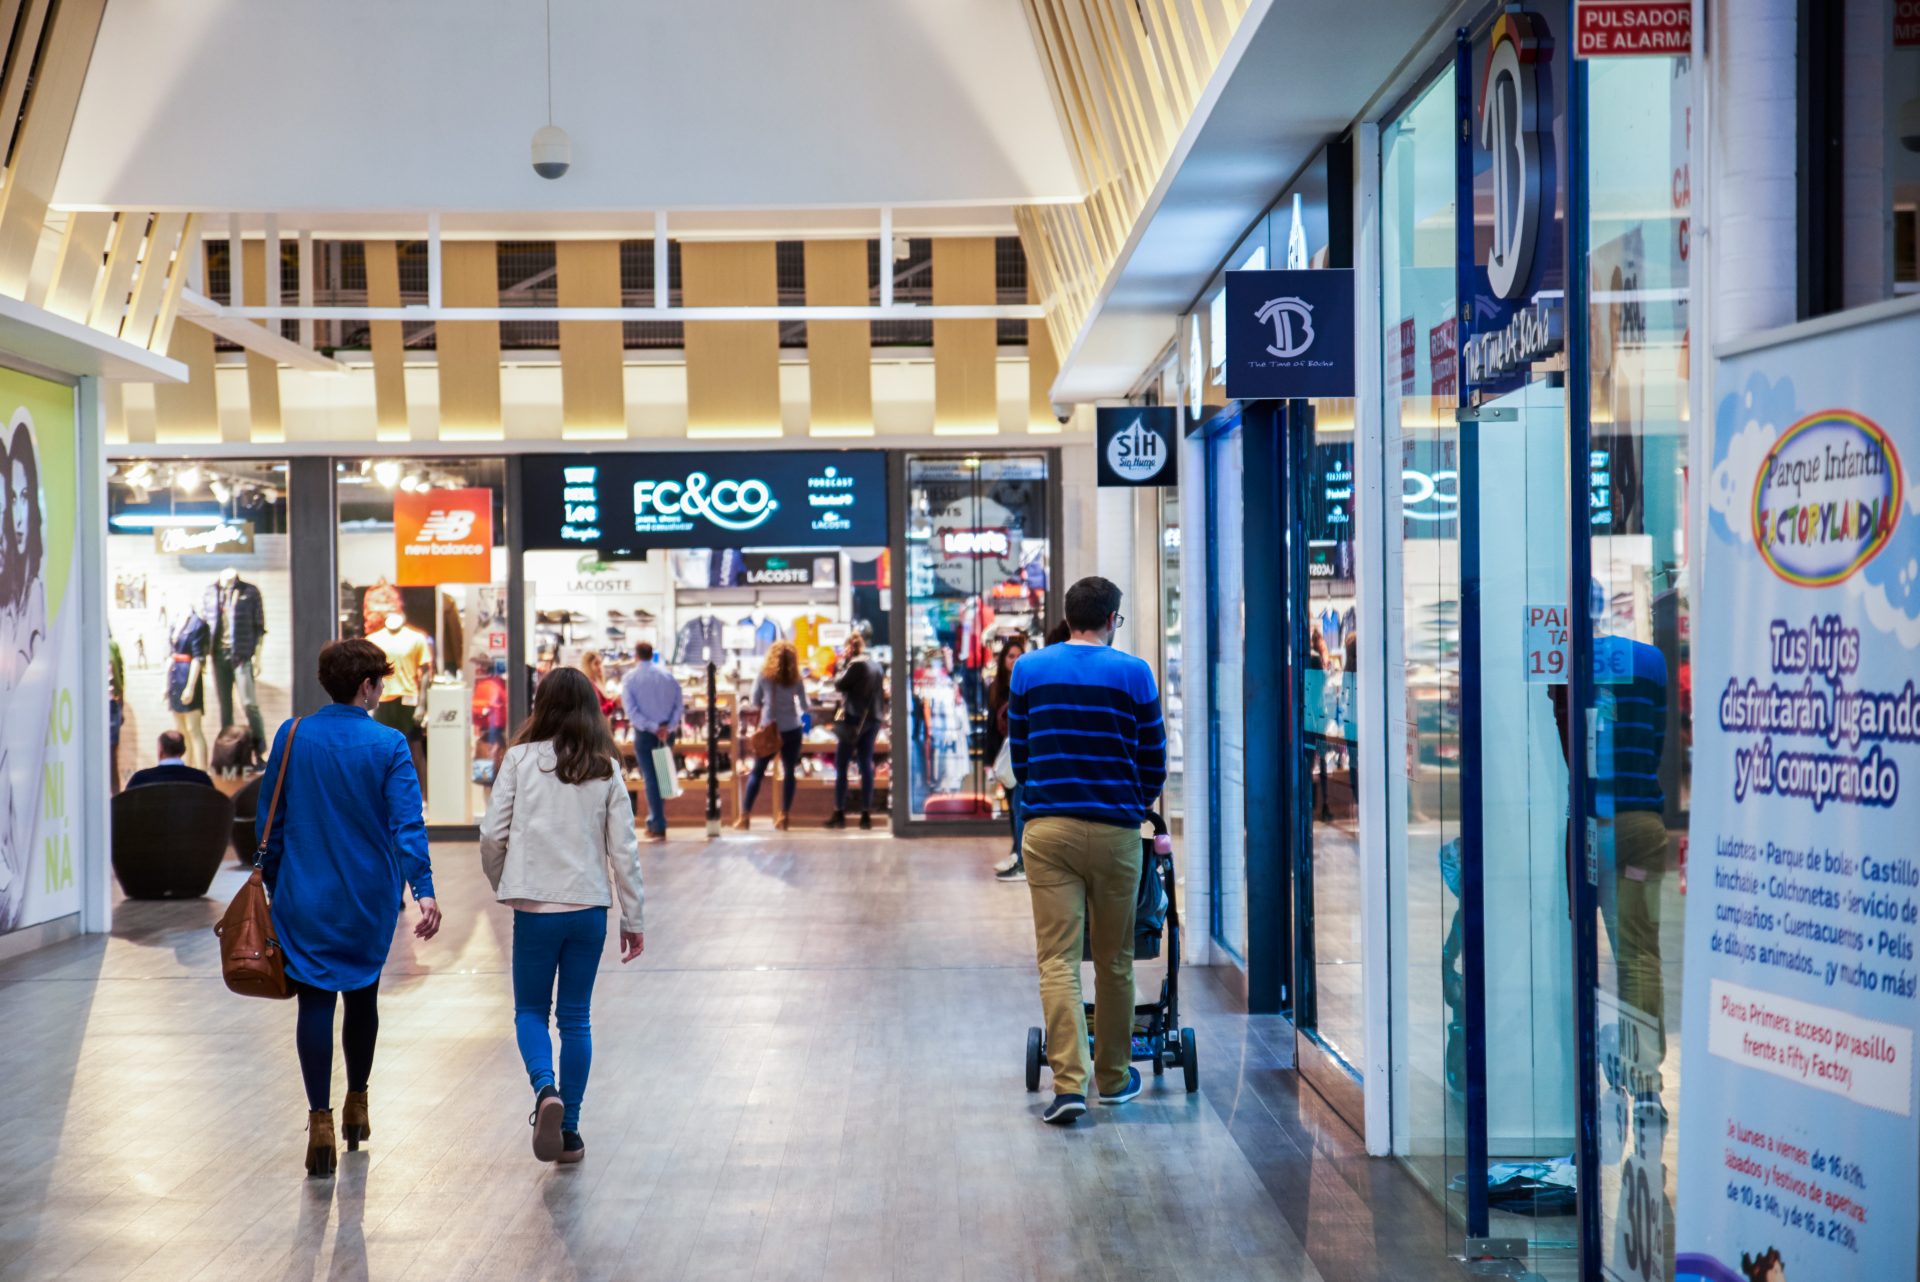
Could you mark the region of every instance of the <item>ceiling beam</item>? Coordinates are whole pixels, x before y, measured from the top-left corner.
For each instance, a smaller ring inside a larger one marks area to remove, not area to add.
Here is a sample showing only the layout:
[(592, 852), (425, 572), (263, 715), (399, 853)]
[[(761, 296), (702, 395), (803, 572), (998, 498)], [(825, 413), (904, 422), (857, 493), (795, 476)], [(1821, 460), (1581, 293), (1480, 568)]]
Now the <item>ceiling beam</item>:
[(1024, 320), (1044, 318), (1045, 308), (1038, 304), (933, 305), (898, 304), (888, 307), (779, 305), (647, 308), (643, 307), (299, 307), (295, 306), (223, 308), (226, 316), (251, 320), (446, 321), (679, 321), (683, 322), (900, 320), (907, 321), (958, 320)]
[[(244, 310), (266, 311), (270, 308), (236, 309), (227, 307), (190, 288), (181, 292), (178, 315), (248, 350), (294, 368), (326, 372), (341, 372), (345, 368), (327, 356), (294, 342), (239, 315)], [(283, 310), (325, 312), (329, 309), (291, 308)]]

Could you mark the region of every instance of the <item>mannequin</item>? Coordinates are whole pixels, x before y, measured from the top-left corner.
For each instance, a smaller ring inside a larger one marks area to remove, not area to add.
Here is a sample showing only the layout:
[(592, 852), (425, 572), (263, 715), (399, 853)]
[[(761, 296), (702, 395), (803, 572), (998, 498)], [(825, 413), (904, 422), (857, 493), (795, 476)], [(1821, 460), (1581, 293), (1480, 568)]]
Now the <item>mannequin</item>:
[(204, 594), (200, 613), (210, 630), (208, 661), (213, 675), (222, 729), (236, 724), (235, 699), (236, 692), (257, 754), (263, 757), (267, 746), (256, 681), (260, 647), (266, 631), (262, 598), (259, 588), (241, 579), (235, 567), (225, 567)]
[(208, 750), (203, 721), (205, 687), (202, 680), (211, 637), (209, 626), (201, 614), (188, 610), (172, 639), (172, 652), (167, 671), (167, 701), (176, 727), (186, 739), (186, 764), (199, 769), (206, 769)]
[(367, 638), (387, 654), (395, 672), (384, 683), (380, 701), (372, 711), (375, 719), (401, 732), (407, 738), (417, 771), (424, 778), (425, 749), (421, 722), (425, 715), (424, 690), (432, 669), (432, 641), (425, 633), (407, 623), (405, 614), (391, 610), (384, 617), (382, 627)]

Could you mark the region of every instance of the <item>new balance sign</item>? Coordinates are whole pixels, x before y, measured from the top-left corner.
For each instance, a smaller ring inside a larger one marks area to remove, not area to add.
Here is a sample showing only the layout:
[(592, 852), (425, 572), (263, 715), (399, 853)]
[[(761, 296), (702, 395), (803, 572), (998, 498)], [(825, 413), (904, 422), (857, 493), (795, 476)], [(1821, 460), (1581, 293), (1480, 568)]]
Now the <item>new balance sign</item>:
[(1353, 274), (1350, 269), (1229, 271), (1226, 277), (1226, 391), (1232, 400), (1350, 397), (1355, 391)]

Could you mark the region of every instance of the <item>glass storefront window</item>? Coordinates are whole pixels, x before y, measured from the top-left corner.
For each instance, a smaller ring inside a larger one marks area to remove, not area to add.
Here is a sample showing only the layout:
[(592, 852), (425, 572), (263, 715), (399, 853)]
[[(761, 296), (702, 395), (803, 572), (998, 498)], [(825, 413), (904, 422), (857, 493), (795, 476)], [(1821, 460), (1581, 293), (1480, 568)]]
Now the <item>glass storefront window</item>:
[(111, 768), (116, 788), (136, 770), (155, 764), (160, 732), (175, 730), (184, 737), (186, 764), (214, 772), (222, 788), (237, 789), (247, 766), (263, 761), (270, 735), (290, 714), (292, 631), (285, 463), (255, 460), (121, 460), (109, 473), (106, 555), (110, 587), (108, 618), (119, 704)]
[(388, 653), (395, 670), (374, 716), (407, 736), (421, 780), (429, 824), (467, 825), (483, 814), (506, 727), (507, 635), (505, 525), (505, 464), (500, 460), (382, 458), (338, 461), (335, 466), (339, 608), (336, 637), (367, 637)]
[(1835, 63), (1817, 82), (1845, 85), (1835, 132), (1842, 142), (1839, 171), (1833, 174), (1841, 225), (1833, 229), (1840, 241), (1841, 305), (1850, 307), (1920, 293), (1920, 24), (1910, 0), (1847, 0), (1847, 4), (1807, 10), (1807, 22), (1825, 22), (1846, 36), (1830, 39)]
[(1209, 644), (1209, 758), (1214, 791), (1212, 812), (1216, 817), (1211, 854), (1212, 932), (1218, 944), (1243, 966), (1247, 955), (1247, 876), (1244, 671), (1247, 654), (1246, 642), (1243, 513), (1243, 429), (1238, 418), (1208, 441), (1207, 473)]
[[(779, 640), (795, 643), (813, 725), (803, 733), (791, 815), (796, 824), (818, 827), (834, 809), (836, 720), (840, 698), (834, 683), (848, 637), (858, 633), (885, 675), (890, 665), (887, 602), (890, 557), (885, 548), (657, 549), (633, 559), (602, 560), (596, 552), (575, 550), (530, 550), (523, 555), (527, 633), (535, 680), (559, 665), (580, 668), (599, 686), (636, 804), (643, 785), (635, 735), (619, 693), (643, 642), (681, 684), (685, 720), (669, 746), (684, 792), (664, 803), (669, 825), (705, 823), (709, 757), (718, 782), (722, 819), (739, 815), (752, 762), (740, 739), (757, 725), (757, 714), (745, 711), (768, 652)], [(888, 811), (891, 752), (884, 703), (874, 740), (873, 815)], [(777, 810), (782, 785), (769, 777), (760, 788), (775, 800), (755, 802), (763, 819)], [(850, 762), (850, 807), (858, 811), (861, 785), (857, 759)], [(768, 770), (784, 779), (784, 761)], [(708, 664), (715, 668), (709, 694)]]
[(1005, 656), (1009, 645), (1037, 646), (1045, 633), (1052, 533), (1046, 456), (1036, 455), (908, 456), (907, 466), (905, 661), (910, 664), (911, 703), (907, 718), (908, 817), (915, 821), (983, 820), (1004, 812), (1004, 800), (990, 773), (1003, 731), (998, 719), (1006, 700)]
[(1164, 795), (1165, 819), (1174, 824), (1184, 812), (1184, 726), (1181, 566), (1182, 548), (1179, 489), (1175, 488), (1159, 489), (1159, 519), (1162, 640), (1162, 698), (1168, 738), (1168, 774)]
[[(1673, 1266), (1671, 1235), (1678, 1136), (1674, 1118), (1680, 1067), (1680, 850), (1687, 831), (1691, 774), (1690, 560), (1686, 528), (1690, 250), (1685, 186), (1669, 180), (1686, 165), (1691, 112), (1691, 66), (1688, 58), (1639, 57), (1590, 60), (1590, 305), (1591, 437), (1586, 472), (1593, 577), (1589, 602), (1595, 640), (1593, 795), (1588, 824), (1589, 862), (1598, 872), (1596, 1027), (1602, 1270), (1624, 1276), (1667, 1276)], [(1913, 50), (1907, 65), (1920, 69), (1920, 50)], [(1920, 94), (1920, 77), (1905, 92)]]
[(1399, 470), (1403, 492), (1388, 555), (1400, 560), (1401, 600), (1389, 604), (1400, 651), (1391, 691), (1403, 699), (1404, 760), (1390, 763), (1389, 821), (1405, 864), (1406, 934), (1411, 946), (1403, 983), (1393, 985), (1394, 1023), (1408, 1047), (1400, 1150), (1417, 1176), (1458, 1216), (1464, 1215), (1461, 1192), (1450, 1185), (1461, 1164), (1465, 1070), (1459, 842), (1459, 522), (1456, 330), (1454, 78), (1448, 70), (1381, 132), (1381, 237), (1383, 310), (1391, 340), (1411, 321), (1413, 339), (1410, 369), (1398, 341), (1387, 342), (1384, 374), (1386, 467)]

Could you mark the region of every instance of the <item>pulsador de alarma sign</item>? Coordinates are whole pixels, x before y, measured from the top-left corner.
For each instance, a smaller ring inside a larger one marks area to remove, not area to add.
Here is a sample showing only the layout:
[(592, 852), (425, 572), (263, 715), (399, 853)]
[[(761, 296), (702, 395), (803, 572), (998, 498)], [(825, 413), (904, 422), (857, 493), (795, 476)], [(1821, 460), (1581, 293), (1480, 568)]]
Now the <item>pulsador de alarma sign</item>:
[(1096, 420), (1097, 483), (1101, 487), (1167, 487), (1177, 483), (1177, 448), (1180, 414), (1176, 407), (1099, 407)]
[(1233, 271), (1226, 273), (1226, 392), (1235, 400), (1347, 397), (1355, 395), (1353, 272), (1349, 269)]

